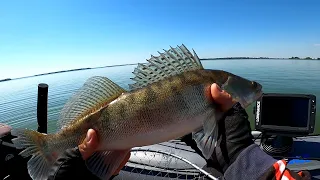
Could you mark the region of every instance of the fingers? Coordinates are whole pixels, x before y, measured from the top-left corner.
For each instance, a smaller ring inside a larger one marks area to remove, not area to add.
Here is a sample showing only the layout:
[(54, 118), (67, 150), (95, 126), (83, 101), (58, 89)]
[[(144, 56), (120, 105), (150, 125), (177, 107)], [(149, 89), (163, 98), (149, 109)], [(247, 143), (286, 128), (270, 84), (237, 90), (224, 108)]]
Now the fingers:
[(83, 159), (85, 160), (91, 156), (96, 150), (98, 146), (98, 140), (96, 132), (92, 129), (89, 129), (87, 133), (87, 135), (85, 139), (82, 144), (81, 143), (78, 147)]
[(217, 103), (222, 104), (223, 104), (226, 99), (230, 98), (230, 95), (226, 92), (221, 89), (215, 82), (213, 85), (212, 83), (211, 89), (211, 93), (212, 97)]
[(215, 102), (219, 104), (220, 104), (221, 108), (222, 111), (226, 111), (230, 109), (233, 105), (235, 102), (231, 96), (230, 94), (223, 90), (215, 83), (211, 85), (211, 95)]
[[(96, 133), (93, 129), (89, 129), (87, 133), (87, 135), (83, 142), (78, 147), (83, 159), (85, 160), (87, 159), (97, 150), (99, 142), (98, 143), (98, 138)], [(120, 171), (125, 165), (128, 161), (131, 155), (131, 153), (129, 152), (124, 159), (121, 164), (120, 164), (118, 168), (114, 173), (114, 175), (119, 174)]]
[(218, 85), (216, 83), (212, 84), (213, 87), (212, 88), (221, 92), (222, 92), (222, 90), (219, 85)]

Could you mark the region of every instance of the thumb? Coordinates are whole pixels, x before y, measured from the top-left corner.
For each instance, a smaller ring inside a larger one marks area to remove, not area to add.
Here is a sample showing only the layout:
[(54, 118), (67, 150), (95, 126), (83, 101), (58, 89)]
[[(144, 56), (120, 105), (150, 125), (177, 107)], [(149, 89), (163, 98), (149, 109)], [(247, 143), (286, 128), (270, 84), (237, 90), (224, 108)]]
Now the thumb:
[(230, 109), (236, 102), (232, 97), (232, 96), (225, 91), (221, 89), (218, 85), (214, 83), (211, 87), (211, 95), (213, 99), (216, 103), (220, 104), (220, 107), (222, 111), (226, 111)]
[(93, 154), (96, 150), (98, 146), (98, 140), (96, 132), (92, 129), (89, 129), (87, 133), (87, 135), (82, 144), (79, 145), (79, 150), (82, 155), (83, 159), (85, 160)]
[(96, 140), (96, 134), (94, 130), (90, 129), (89, 129), (87, 133), (87, 135), (84, 141), (84, 142), (87, 146), (88, 149), (95, 149), (97, 145)]
[(222, 92), (222, 90), (218, 84), (214, 83), (212, 85), (212, 89), (218, 91)]
[(215, 83), (211, 85), (211, 95), (214, 100), (219, 103), (221, 102), (222, 92), (223, 92), (219, 86)]

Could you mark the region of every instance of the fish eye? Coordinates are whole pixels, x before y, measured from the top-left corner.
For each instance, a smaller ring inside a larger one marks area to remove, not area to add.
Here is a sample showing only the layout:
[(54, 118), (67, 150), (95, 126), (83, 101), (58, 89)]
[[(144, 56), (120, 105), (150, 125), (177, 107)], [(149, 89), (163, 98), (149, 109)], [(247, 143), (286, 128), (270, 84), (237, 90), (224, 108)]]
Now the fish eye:
[(253, 87), (253, 88), (257, 88), (258, 84), (254, 81), (251, 82), (251, 83)]

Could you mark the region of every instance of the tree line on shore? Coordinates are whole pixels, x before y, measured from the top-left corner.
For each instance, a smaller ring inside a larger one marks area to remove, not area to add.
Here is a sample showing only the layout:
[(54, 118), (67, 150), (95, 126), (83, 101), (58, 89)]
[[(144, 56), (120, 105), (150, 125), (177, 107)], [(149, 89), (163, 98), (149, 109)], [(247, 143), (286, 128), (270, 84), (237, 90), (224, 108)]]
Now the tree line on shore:
[(296, 57), (286, 58), (279, 58), (263, 57), (224, 57), (220, 58), (204, 58), (200, 60), (222, 60), (227, 59), (225, 60), (232, 59), (292, 59), (307, 60), (320, 60), (320, 57), (318, 58), (305, 57), (305, 58)]
[(311, 59), (316, 60), (320, 60), (320, 58), (315, 58), (307, 57), (303, 58), (297, 57), (292, 57), (288, 59), (300, 59), (313, 60)]

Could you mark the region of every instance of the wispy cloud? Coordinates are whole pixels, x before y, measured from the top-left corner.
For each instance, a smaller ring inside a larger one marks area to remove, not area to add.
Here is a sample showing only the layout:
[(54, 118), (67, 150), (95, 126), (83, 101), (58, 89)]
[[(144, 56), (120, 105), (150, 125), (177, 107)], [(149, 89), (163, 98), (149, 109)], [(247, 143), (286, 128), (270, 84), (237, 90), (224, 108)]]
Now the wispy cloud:
[(320, 43), (316, 43), (316, 44), (313, 45), (315, 46), (320, 46)]

